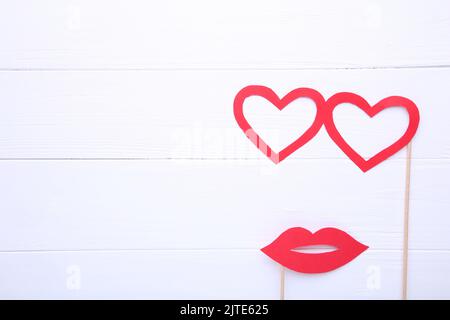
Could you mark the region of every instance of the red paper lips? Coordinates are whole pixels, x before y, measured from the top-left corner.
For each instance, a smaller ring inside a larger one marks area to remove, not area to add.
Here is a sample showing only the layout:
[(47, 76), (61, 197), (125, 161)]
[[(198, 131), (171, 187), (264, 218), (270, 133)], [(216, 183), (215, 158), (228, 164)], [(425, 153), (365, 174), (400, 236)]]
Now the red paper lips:
[[(234, 102), (234, 113), (237, 123), (251, 141), (270, 159), (277, 164), (301, 147), (314, 137), (318, 132), (323, 124), (331, 138), (346, 155), (364, 172), (368, 171), (400, 150), (410, 142), (417, 130), (420, 118), (417, 106), (410, 100), (404, 97), (398, 96), (387, 97), (376, 104), (372, 106), (363, 98), (357, 94), (345, 92), (337, 93), (326, 101), (318, 91), (308, 88), (299, 88), (292, 91), (284, 97), (280, 99), (269, 87), (252, 85), (244, 88), (236, 95)], [(396, 141), (386, 148), (382, 150), (368, 160), (366, 160), (347, 143), (339, 132), (334, 123), (333, 112), (336, 107), (343, 103), (349, 103), (356, 106), (365, 112), (368, 116), (373, 117), (383, 110), (393, 107), (401, 107), (405, 109), (409, 116), (409, 124), (404, 134)], [(284, 149), (277, 153), (272, 150), (259, 136), (252, 128), (246, 119), (243, 113), (243, 104), (246, 98), (252, 96), (259, 96), (264, 98), (281, 110), (298, 98), (309, 98), (316, 104), (316, 114), (315, 119), (311, 126), (298, 138)]]
[[(345, 232), (336, 228), (325, 228), (313, 233), (306, 229), (298, 227), (288, 229), (284, 232), (273, 242), (260, 250), (275, 261), (287, 268), (297, 272), (306, 273), (325, 273), (336, 269), (350, 262), (369, 247), (359, 242)], [(298, 252), (294, 249), (315, 245), (327, 245), (335, 248), (332, 251), (323, 253), (304, 253)]]

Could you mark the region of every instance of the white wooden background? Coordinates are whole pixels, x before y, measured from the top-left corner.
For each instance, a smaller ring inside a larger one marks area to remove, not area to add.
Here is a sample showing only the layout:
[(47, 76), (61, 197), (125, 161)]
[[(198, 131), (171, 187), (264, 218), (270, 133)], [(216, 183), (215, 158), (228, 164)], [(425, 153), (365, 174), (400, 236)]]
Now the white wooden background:
[[(392, 94), (403, 95), (415, 101), (421, 111), (421, 124), (413, 143), (408, 298), (450, 298), (450, 134), (450, 3), (446, 0), (372, 0), (315, 1), (221, 0), (116, 1), (98, 0), (0, 0), (0, 298), (232, 298), (279, 299), (280, 268), (258, 250), (287, 228), (300, 225), (314, 231), (326, 226), (340, 227), (371, 248), (342, 269), (323, 275), (286, 274), (286, 299), (312, 298), (401, 299), (403, 216), (405, 177), (405, 149), (364, 175), (332, 142), (323, 130), (307, 145), (276, 167), (244, 137), (233, 118), (232, 103), (236, 93), (248, 84), (266, 84), (282, 95), (301, 85), (317, 89), (327, 98), (339, 91), (357, 92), (372, 103)], [(377, 121), (366, 122), (359, 112), (345, 112), (338, 117), (350, 141), (367, 155), (399, 135), (406, 120), (403, 113), (388, 109)], [(253, 121), (276, 144), (288, 139), (291, 131), (284, 129), (302, 122), (302, 113), (287, 113), (280, 117), (269, 108), (263, 108)]]

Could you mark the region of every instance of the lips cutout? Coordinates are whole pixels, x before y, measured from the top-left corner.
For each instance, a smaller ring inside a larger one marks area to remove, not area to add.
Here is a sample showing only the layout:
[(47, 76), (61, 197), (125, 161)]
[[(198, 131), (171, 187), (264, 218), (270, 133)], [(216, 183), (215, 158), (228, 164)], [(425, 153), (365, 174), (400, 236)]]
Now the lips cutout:
[[(306, 88), (299, 88), (292, 91), (281, 99), (269, 88), (262, 86), (253, 86), (244, 87), (236, 96), (234, 102), (234, 113), (237, 123), (249, 139), (259, 149), (271, 160), (276, 164), (283, 160), (313, 138), (319, 131), (323, 123), (321, 110), (324, 108), (325, 102), (321, 94), (314, 89)], [(295, 100), (301, 98), (309, 98), (315, 102), (317, 111), (315, 119), (310, 127), (298, 138), (278, 153), (272, 150), (259, 136), (253, 129), (246, 119), (243, 113), (243, 104), (246, 98), (251, 96), (259, 96), (264, 98), (270, 102), (281, 111), (288, 105)]]
[[(363, 252), (369, 247), (359, 242), (342, 230), (335, 228), (325, 228), (313, 233), (306, 229), (299, 227), (295, 227), (285, 231), (276, 239), (270, 244), (262, 249), (261, 251), (278, 263), (291, 270), (302, 273), (325, 273), (336, 269), (350, 262)], [(333, 251), (319, 254), (315, 253), (301, 253), (294, 250), (298, 248), (305, 247), (312, 245), (330, 245), (337, 249)]]
[[(404, 97), (398, 96), (387, 97), (376, 104), (372, 106), (363, 98), (357, 94), (345, 92), (334, 94), (327, 102), (318, 91), (308, 88), (299, 88), (292, 91), (281, 99), (269, 87), (252, 85), (244, 88), (236, 95), (234, 102), (234, 113), (237, 123), (251, 141), (271, 160), (276, 164), (279, 163), (305, 144), (317, 134), (323, 123), (330, 137), (347, 156), (364, 172), (368, 171), (400, 150), (410, 142), (415, 134), (419, 125), (420, 117), (417, 106), (410, 100)], [(393, 107), (402, 107), (408, 112), (409, 118), (409, 123), (405, 132), (402, 137), (386, 148), (382, 150), (370, 159), (366, 160), (347, 143), (339, 132), (334, 123), (333, 112), (336, 107), (343, 103), (349, 103), (358, 107), (371, 117), (373, 117), (383, 110)], [(281, 111), (290, 103), (299, 98), (309, 98), (315, 102), (317, 112), (313, 123), (300, 137), (278, 153), (272, 150), (259, 136), (253, 129), (246, 119), (243, 113), (243, 104), (246, 98), (252, 96), (259, 96), (265, 98)]]

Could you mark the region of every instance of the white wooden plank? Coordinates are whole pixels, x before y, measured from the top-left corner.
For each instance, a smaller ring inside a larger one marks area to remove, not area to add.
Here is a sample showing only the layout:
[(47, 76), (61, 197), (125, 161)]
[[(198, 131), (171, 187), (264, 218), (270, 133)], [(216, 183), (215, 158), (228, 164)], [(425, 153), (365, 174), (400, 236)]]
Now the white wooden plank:
[[(279, 267), (260, 252), (251, 250), (172, 250), (170, 251), (122, 251), (90, 252), (44, 252), (0, 253), (0, 298), (5, 299), (109, 299), (279, 299)], [(285, 283), (285, 298), (293, 299), (399, 299), (401, 295), (401, 251), (385, 251), (369, 250), (349, 264), (331, 273), (316, 275), (306, 275), (287, 271)], [(450, 255), (448, 251), (437, 252), (421, 250), (411, 250), (410, 255), (408, 295), (410, 299), (448, 299), (450, 295), (447, 273), (450, 266)]]
[[(316, 275), (303, 275), (288, 271), (286, 275), (286, 298), (291, 299), (401, 299), (402, 269), (402, 252), (394, 250), (390, 251), (376, 251), (369, 249), (355, 260), (339, 269), (326, 274)], [(414, 250), (409, 251), (408, 294), (408, 299), (450, 299), (450, 283), (447, 272), (450, 268), (450, 252), (446, 250), (439, 251), (431, 250)]]
[[(279, 299), (279, 266), (256, 250), (193, 250), (143, 251), (67, 252), (44, 252), (0, 253), (0, 299), (96, 299), (100, 298), (131, 299)], [(368, 250), (352, 262), (341, 268), (330, 273), (317, 275), (307, 275), (287, 271), (285, 283), (285, 299), (399, 299), (401, 295), (401, 251)], [(450, 295), (447, 273), (450, 266), (450, 252), (444, 251), (411, 250), (410, 254), (408, 295), (410, 299), (448, 299)]]
[[(316, 88), (327, 98), (339, 91), (351, 91), (359, 94), (373, 104), (390, 95), (403, 95), (415, 101), (421, 111), (421, 122), (414, 143), (413, 158), (450, 158), (450, 136), (446, 133), (450, 123), (448, 104), (450, 93), (446, 86), (450, 81), (450, 69), (425, 69), (415, 70), (388, 70), (282, 71), (174, 71), (124, 72), (0, 72), (0, 158), (187, 158), (230, 159), (251, 158), (264, 159), (262, 153), (251, 144), (237, 125), (233, 115), (233, 99), (240, 89), (250, 84), (263, 84), (272, 88), (281, 96), (299, 86)], [(366, 116), (356, 108), (342, 106), (336, 109), (338, 124), (354, 147), (366, 157), (389, 145), (401, 135), (407, 119), (406, 113), (396, 108), (384, 111), (371, 122), (363, 122)], [(302, 113), (283, 111), (280, 122), (276, 121), (278, 114), (267, 104), (265, 114), (261, 99), (252, 105), (252, 99), (244, 107), (244, 112), (257, 111), (253, 121), (256, 128), (264, 128), (263, 137), (279, 137), (280, 143), (286, 145), (293, 141), (286, 138), (297, 125), (305, 124)], [(290, 157), (305, 158), (347, 158), (322, 129), (318, 135)], [(393, 157), (404, 158), (405, 154), (403, 150)], [(378, 120), (382, 119), (379, 126), (368, 125)]]
[(411, 180), (412, 184), (411, 191), (410, 216), (410, 242), (411, 248), (425, 250), (437, 250), (450, 248), (450, 201), (449, 197), (450, 183), (450, 161), (446, 160), (434, 160), (430, 161), (418, 160), (412, 162)]
[[(279, 298), (279, 267), (257, 250), (287, 228), (300, 225), (313, 231), (329, 225), (341, 228), (371, 248), (345, 267), (325, 275), (303, 275), (286, 272), (286, 299), (307, 298), (396, 299), (401, 297), (401, 256), (405, 151), (363, 175), (321, 131), (316, 138), (280, 166), (273, 166), (240, 132), (232, 115), (233, 95), (248, 84), (268, 85), (281, 95), (301, 85), (317, 89), (327, 98), (338, 91), (353, 91), (374, 103), (389, 95), (403, 95), (415, 101), (421, 112), (421, 125), (413, 143), (410, 227), (409, 296), (413, 299), (449, 299), (450, 229), (448, 192), (450, 177), (449, 94), (450, 70), (450, 4), (446, 0), (418, 1), (327, 0), (317, 1), (243, 1), (171, 0), (160, 3), (138, 0), (116, 3), (104, 0), (75, 2), (43, 0), (36, 3), (22, 0), (0, 3), (0, 181), (0, 298), (261, 298)], [(340, 119), (351, 140), (367, 156), (371, 148), (383, 146), (404, 121), (399, 113), (389, 110), (378, 128), (360, 120), (357, 113), (342, 114)], [(301, 114), (284, 114), (277, 123), (269, 110), (253, 117), (260, 127), (282, 139), (302, 122)], [(73, 288), (73, 278), (81, 270), (81, 289)], [(49, 159), (90, 159), (85, 161), (49, 161)], [(14, 161), (10, 159), (48, 159), (44, 161)]]
[(261, 253), (255, 250), (175, 251), (140, 251), (72, 252), (0, 253), (0, 298), (5, 299), (279, 299), (279, 268)]
[(415, 1), (332, 0), (312, 1), (286, 0), (282, 1), (256, 0), (245, 1), (175, 0), (160, 2), (133, 0), (125, 2), (113, 2), (105, 0), (56, 1), (44, 0), (37, 2), (19, 0), (0, 2), (0, 44), (0, 68), (197, 68), (226, 67), (241, 68), (286, 68), (435, 65), (450, 64), (450, 21), (449, 17), (450, 5), (447, 0)]
[(409, 255), (409, 286), (408, 295), (410, 299), (450, 299), (450, 278), (447, 276), (450, 269), (450, 251), (446, 250), (436, 250), (432, 251), (422, 250), (412, 250)]
[(286, 272), (285, 288), (286, 299), (401, 299), (401, 251), (396, 250), (388, 251), (380, 251), (368, 249), (368, 250), (346, 265), (329, 273), (312, 275), (313, 274), (301, 274), (290, 271)]
[(364, 174), (352, 164), (343, 160), (294, 160), (276, 168), (266, 161), (161, 161), (1, 161), (0, 200), (0, 251), (30, 250), (131, 249), (173, 249), (246, 248), (259, 249), (271, 242), (282, 232), (291, 227), (301, 226), (314, 231), (329, 226), (338, 227), (373, 249), (401, 249), (404, 183), (404, 160), (391, 161)]

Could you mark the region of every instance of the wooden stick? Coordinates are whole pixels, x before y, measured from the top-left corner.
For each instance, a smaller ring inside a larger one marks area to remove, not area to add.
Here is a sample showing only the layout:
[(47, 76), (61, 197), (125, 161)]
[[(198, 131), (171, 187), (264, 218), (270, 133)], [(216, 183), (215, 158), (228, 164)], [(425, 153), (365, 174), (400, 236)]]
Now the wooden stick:
[(284, 300), (285, 298), (285, 269), (284, 267), (280, 265), (280, 300)]
[(411, 141), (407, 146), (406, 174), (405, 185), (404, 210), (403, 248), (402, 286), (402, 299), (407, 301), (408, 277), (408, 261), (409, 239), (409, 220), (410, 198), (410, 190), (411, 168), (411, 163), (412, 145)]

